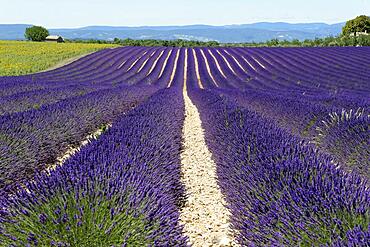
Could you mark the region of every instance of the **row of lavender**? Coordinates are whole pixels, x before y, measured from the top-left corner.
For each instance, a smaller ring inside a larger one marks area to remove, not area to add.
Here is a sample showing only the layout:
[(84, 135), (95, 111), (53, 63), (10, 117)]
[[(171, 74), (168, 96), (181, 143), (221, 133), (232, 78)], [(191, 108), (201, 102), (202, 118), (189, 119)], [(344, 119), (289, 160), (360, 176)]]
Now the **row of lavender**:
[[(345, 96), (366, 98), (366, 92), (370, 89), (366, 81), (369, 76), (369, 69), (360, 64), (365, 64), (364, 55), (369, 52), (365, 47), (361, 51), (350, 49), (238, 49), (221, 48), (203, 49), (198, 48), (193, 50), (198, 63), (200, 74), (200, 79), (206, 88), (226, 88), (242, 90), (272, 90), (282, 92), (295, 92), (312, 96), (319, 94), (329, 100), (334, 97)], [(0, 115), (38, 108), (45, 104), (51, 104), (70, 97), (86, 94), (95, 90), (101, 90), (121, 85), (145, 85), (154, 84), (160, 87), (166, 87), (168, 83), (168, 78), (175, 66), (178, 49), (174, 48), (157, 48), (128, 47), (107, 50), (95, 53), (62, 68), (56, 70), (33, 75), (18, 77), (6, 77), (0, 78)], [(346, 60), (342, 59), (346, 54)]]
[[(290, 49), (253, 49), (249, 51), (250, 57), (255, 58), (256, 63), (249, 62), (258, 70), (264, 69), (262, 76), (273, 79), (275, 85), (267, 85), (271, 87), (282, 86), (288, 89), (295, 88), (299, 90), (316, 88), (323, 91), (328, 90), (331, 92), (350, 90), (359, 91), (369, 89), (369, 85), (363, 82), (369, 77), (369, 72), (367, 68), (366, 58), (365, 54), (370, 52), (366, 47), (362, 50), (330, 48), (326, 49), (317, 48), (311, 49)], [(240, 50), (239, 54), (246, 57)]]
[[(206, 140), (216, 162), (220, 186), (232, 213), (232, 226), (241, 245), (250, 246), (367, 246), (370, 241), (370, 192), (368, 188), (370, 149), (369, 112), (369, 103), (368, 99), (370, 75), (365, 58), (370, 52), (368, 48), (355, 50), (335, 49), (232, 49), (214, 50), (208, 60), (203, 49), (197, 49), (189, 55), (188, 80), (191, 98), (200, 110), (203, 126), (206, 131)], [(212, 63), (212, 54), (216, 59)], [(215, 63), (223, 59), (223, 63)], [(198, 61), (198, 76), (196, 61)]]
[(281, 128), (286, 129), (294, 135), (312, 142), (322, 151), (330, 154), (348, 171), (354, 171), (368, 179), (370, 178), (370, 169), (369, 165), (370, 155), (370, 120), (369, 115), (370, 110), (368, 101), (361, 99), (345, 97), (339, 97), (331, 98), (328, 106), (325, 99), (320, 99), (320, 95), (310, 98), (305, 98), (299, 95), (293, 93), (287, 94), (281, 94), (272, 92), (252, 91), (244, 92), (219, 90), (218, 93), (225, 99), (232, 100), (238, 105), (251, 111), (256, 112), (268, 119), (273, 121)]
[[(206, 49), (198, 48), (193, 51), (197, 59), (200, 72), (200, 79), (206, 88), (218, 88), (257, 89), (281, 91), (296, 91), (308, 94), (315, 94), (319, 92), (325, 95), (335, 95), (348, 93), (365, 96), (364, 90), (369, 90), (369, 86), (366, 82), (370, 75), (364, 55), (359, 55), (361, 52), (365, 54), (370, 52), (368, 48), (363, 48), (363, 50), (355, 52), (349, 49), (337, 49), (333, 48), (331, 53), (336, 53), (337, 57), (332, 58), (329, 62), (323, 58), (330, 58), (327, 51), (332, 49), (284, 49), (251, 49), (219, 48)], [(205, 68), (209, 66), (209, 73)], [(346, 60), (342, 59), (346, 56)]]
[[(95, 53), (73, 63), (55, 70), (34, 75), (15, 77), (0, 77), (0, 187), (8, 191), (12, 189), (15, 182), (21, 182), (25, 179), (30, 178), (38, 171), (44, 170), (56, 162), (57, 158), (63, 156), (69, 149), (77, 147), (90, 134), (112, 122), (118, 117), (145, 100), (152, 94), (169, 83), (175, 65), (174, 61), (177, 49), (152, 48), (150, 51), (144, 48), (128, 47), (117, 49), (107, 50)], [(126, 83), (116, 83), (112, 81), (113, 69), (120, 72), (120, 79)], [(70, 77), (74, 72), (85, 76), (88, 80), (80, 81), (75, 77)], [(130, 80), (141, 81), (133, 87), (129, 86)], [(151, 54), (151, 60), (147, 57), (139, 58), (145, 54)], [(144, 85), (152, 82), (155, 85)], [(60, 81), (54, 80), (59, 76)]]
[(49, 174), (43, 173), (35, 177), (33, 181), (18, 189), (17, 193), (11, 197), (0, 198), (0, 244), (6, 246), (186, 246), (186, 238), (182, 234), (182, 227), (178, 224), (179, 213), (178, 209), (183, 204), (184, 189), (180, 181), (180, 166), (181, 132), (184, 116), (184, 105), (180, 89), (163, 89), (156, 93), (147, 101), (115, 122), (112, 127), (97, 140), (85, 147), (62, 166), (58, 167)]
[(223, 97), (235, 100), (237, 104), (250, 110), (255, 111), (278, 123), (280, 127), (289, 129), (292, 133), (316, 143), (321, 150), (330, 154), (349, 171), (355, 171), (368, 178), (369, 174), (370, 145), (369, 126), (369, 83), (370, 77), (366, 55), (370, 53), (367, 47), (355, 49), (337, 48), (323, 49), (319, 48), (299, 49), (231, 49), (227, 48), (209, 49), (196, 49), (190, 55), (191, 62), (198, 63), (199, 77), (193, 76), (193, 81), (199, 80), (198, 87), (215, 90)]
[[(164, 90), (120, 120), (100, 139), (84, 149), (49, 176), (45, 174), (37, 176), (26, 190), (21, 189), (15, 197), (2, 199), (1, 223), (6, 227), (1, 228), (2, 241), (14, 242), (18, 245), (55, 244), (61, 245), (75, 241), (89, 245), (91, 240), (117, 243), (159, 245), (184, 245), (177, 221), (178, 211), (184, 193), (178, 178), (179, 174), (178, 156), (182, 122), (173, 121), (183, 115), (181, 96), (176, 90), (183, 85), (185, 52), (188, 58), (187, 83), (193, 100), (199, 108), (206, 131), (208, 144), (217, 163), (220, 183), (234, 217), (233, 224), (241, 244), (250, 245), (360, 245), (369, 240), (369, 193), (364, 181), (355, 174), (345, 174), (342, 169), (332, 164), (332, 157), (317, 151), (300, 138), (314, 140), (324, 151), (333, 155), (341, 162), (355, 164), (355, 172), (366, 176), (367, 160), (369, 156), (367, 84), (368, 74), (363, 54), (355, 50), (246, 49), (175, 49), (153, 48), (122, 48), (97, 53), (57, 70), (26, 77), (0, 78), (2, 101), (21, 109), (11, 112), (5, 108), (0, 139), (6, 160), (0, 160), (1, 164), (9, 164), (2, 179), (5, 185), (32, 176), (35, 170), (41, 170), (69, 145), (78, 144), (83, 135), (118, 117), (163, 87), (172, 86), (172, 90)], [(128, 171), (117, 166), (121, 161), (132, 165)], [(38, 103), (48, 92), (56, 96)], [(72, 88), (70, 97), (64, 94), (63, 87)], [(339, 59), (347, 53), (351, 63)], [(19, 168), (11, 167), (14, 161), (20, 161)], [(174, 135), (166, 133), (170, 129), (177, 131)], [(355, 113), (350, 114), (350, 109), (361, 109)], [(143, 201), (145, 206), (136, 200), (136, 196)], [(206, 90), (196, 90), (201, 84)], [(52, 237), (42, 242), (46, 234)], [(154, 198), (171, 197), (162, 201)], [(311, 65), (306, 57), (314, 60)], [(34, 105), (33, 110), (23, 111)], [(346, 108), (342, 117), (340, 110)], [(117, 206), (123, 202), (126, 207)], [(143, 145), (136, 143), (139, 138)], [(90, 235), (85, 232), (97, 232)], [(168, 160), (172, 165), (166, 166)]]
[[(245, 89), (271, 89), (279, 91), (298, 91), (302, 93), (314, 94), (319, 92), (326, 95), (351, 94), (366, 96), (365, 92), (369, 90), (369, 86), (366, 82), (370, 75), (369, 69), (366, 62), (366, 55), (370, 52), (368, 48), (328, 48), (324, 49), (316, 48), (298, 49), (294, 48), (258, 49), (224, 48), (195, 48), (194, 53), (198, 62), (201, 80), (207, 88), (215, 87)], [(144, 85), (156, 83), (162, 72), (170, 70), (174, 66), (178, 48), (160, 48), (126, 47), (107, 50), (93, 54), (71, 64), (59, 69), (34, 75), (12, 78), (0, 78), (0, 95), (4, 96), (26, 91), (60, 87), (60, 85), (88, 85), (95, 84), (109, 86), (120, 84), (131, 85), (135, 84)]]
[[(168, 65), (161, 71), (156, 67), (152, 69), (162, 74), (151, 79), (164, 85), (171, 83), (171, 89), (160, 90), (161, 86), (137, 86), (129, 87), (121, 85), (105, 89), (101, 88), (85, 95), (80, 95), (63, 100), (53, 104), (46, 104), (37, 109), (2, 116), (5, 124), (0, 124), (7, 133), (7, 140), (17, 148), (24, 146), (30, 149), (26, 152), (18, 149), (17, 153), (24, 157), (12, 156), (6, 163), (4, 178), (5, 184), (8, 180), (14, 194), (9, 195), (7, 188), (2, 188), (0, 219), (0, 244), (14, 246), (69, 246), (73, 244), (80, 246), (127, 246), (141, 246), (145, 245), (166, 246), (185, 246), (186, 240), (178, 223), (178, 209), (183, 204), (184, 192), (183, 187), (179, 180), (180, 174), (179, 154), (181, 147), (181, 132), (184, 115), (184, 107), (180, 89), (183, 84), (183, 65), (175, 68), (174, 57), (168, 56)], [(45, 170), (44, 160), (52, 162), (54, 157), (70, 143), (78, 144), (83, 134), (97, 128), (100, 124), (113, 121), (118, 118), (112, 127), (97, 140), (85, 147), (61, 166), (50, 172), (43, 172), (33, 178), (32, 182), (26, 183), (23, 178), (32, 177), (33, 172)], [(184, 65), (184, 50), (180, 50), (177, 60)], [(141, 102), (145, 102), (125, 115), (121, 115)], [(22, 184), (14, 189), (14, 181), (22, 180)], [(27, 137), (37, 136), (32, 143)], [(19, 160), (19, 165), (13, 166), (14, 160)], [(10, 148), (3, 153), (11, 154)], [(35, 151), (42, 151), (37, 156)], [(18, 138), (25, 139), (17, 142)], [(145, 99), (154, 94), (150, 99)], [(79, 90), (78, 85), (74, 89)]]
[(217, 164), (217, 172), (220, 186), (232, 213), (231, 222), (239, 243), (244, 246), (366, 246), (370, 241), (370, 192), (367, 188), (364, 180), (354, 173), (347, 174), (341, 169), (334, 165), (331, 157), (318, 153), (314, 147), (285, 131), (270, 121), (253, 112), (238, 106), (233, 102), (223, 98), (213, 91), (192, 89), (190, 93), (192, 100), (197, 104), (206, 133), (206, 140), (209, 147)]
[[(348, 171), (354, 171), (369, 179), (370, 146), (369, 89), (370, 74), (369, 65), (366, 59), (366, 55), (370, 55), (370, 50), (366, 47), (355, 49), (350, 48), (280, 49), (209, 49), (208, 56), (205, 49), (195, 49), (190, 59), (198, 61), (199, 78), (193, 77), (193, 81), (199, 80), (198, 86), (217, 91), (222, 97), (235, 100), (238, 105), (260, 114), (278, 123), (280, 127), (287, 129), (294, 134), (315, 143), (320, 150), (330, 154)], [(204, 69), (209, 65), (209, 70)]]
[[(61, 100), (80, 95), (83, 95), (93, 91), (102, 90), (119, 86), (137, 84), (142, 86), (152, 83), (159, 87), (163, 87), (167, 86), (169, 76), (172, 72), (173, 66), (173, 61), (176, 54), (176, 50), (167, 49), (166, 51), (158, 48), (150, 61), (140, 60), (141, 53), (145, 53), (142, 48), (128, 47), (95, 53), (64, 67), (56, 70), (33, 75), (17, 77), (0, 77), (0, 97), (1, 105), (0, 110), (2, 115), (40, 107), (41, 105), (54, 103)], [(75, 77), (70, 77), (69, 74), (73, 74), (73, 70), (84, 76), (85, 80), (79, 80)], [(118, 77), (120, 81), (115, 80), (111, 77), (118, 72), (120, 73)], [(57, 71), (63, 75), (57, 81)], [(164, 54), (171, 53), (167, 60)], [(158, 54), (162, 54), (161, 59), (153, 60), (159, 58)], [(86, 67), (91, 69), (83, 69)], [(143, 62), (146, 62), (144, 67)]]
[(141, 88), (127, 88), (120, 87), (113, 89), (108, 89), (95, 92), (82, 96), (78, 96), (49, 105), (44, 105), (38, 109), (7, 115), (0, 117), (0, 165), (0, 189), (9, 186), (8, 190), (11, 189), (14, 182), (20, 182), (25, 179), (32, 177), (35, 171), (44, 170), (54, 163), (58, 157), (62, 155), (72, 147), (78, 147), (83, 140), (90, 134), (112, 122), (119, 116), (134, 107), (154, 93), (158, 89), (149, 87)]

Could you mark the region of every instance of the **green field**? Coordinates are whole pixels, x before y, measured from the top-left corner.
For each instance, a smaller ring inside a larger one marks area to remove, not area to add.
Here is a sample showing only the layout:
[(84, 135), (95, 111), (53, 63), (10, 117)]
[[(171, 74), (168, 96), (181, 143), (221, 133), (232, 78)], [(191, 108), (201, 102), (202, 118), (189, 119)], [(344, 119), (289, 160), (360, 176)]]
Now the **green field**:
[(117, 45), (105, 44), (92, 44), (70, 43), (52, 43), (40, 42), (18, 41), (0, 41), (0, 76), (13, 76), (39, 72), (59, 64), (66, 60), (96, 51), (107, 48), (115, 47)]

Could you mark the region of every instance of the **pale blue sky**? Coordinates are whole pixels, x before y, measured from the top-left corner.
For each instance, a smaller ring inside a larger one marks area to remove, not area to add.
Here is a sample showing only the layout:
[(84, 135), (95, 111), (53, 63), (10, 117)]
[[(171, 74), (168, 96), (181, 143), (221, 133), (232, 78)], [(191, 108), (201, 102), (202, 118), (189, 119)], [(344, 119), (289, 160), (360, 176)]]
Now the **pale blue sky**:
[(319, 22), (334, 23), (344, 21), (361, 14), (370, 14), (370, 0), (241, 0), (186, 0), (182, 1), (172, 0), (88, 0), (0, 0), (0, 23), (24, 23), (42, 25), (48, 28), (65, 27), (79, 27), (91, 25), (133, 26), (152, 25), (172, 25), (205, 24), (219, 25), (248, 23), (265, 21), (301, 22)]

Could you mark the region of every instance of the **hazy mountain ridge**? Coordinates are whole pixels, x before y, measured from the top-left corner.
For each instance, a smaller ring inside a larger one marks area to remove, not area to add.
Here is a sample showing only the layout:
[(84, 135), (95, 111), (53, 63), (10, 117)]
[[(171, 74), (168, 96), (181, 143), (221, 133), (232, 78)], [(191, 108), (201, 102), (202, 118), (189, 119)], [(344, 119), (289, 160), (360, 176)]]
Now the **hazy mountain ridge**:
[[(204, 25), (172, 26), (153, 26), (131, 27), (121, 26), (123, 27), (105, 26), (92, 26), (77, 28), (49, 29), (51, 34), (57, 34), (69, 39), (98, 39), (111, 40), (115, 38), (150, 39), (160, 39), (169, 40), (181, 38), (191, 40), (199, 40), (204, 41), (215, 40), (221, 42), (250, 42), (255, 41), (257, 42), (269, 40), (274, 38), (291, 40), (296, 39), (302, 40), (307, 39), (313, 39), (317, 37), (335, 36), (341, 33), (341, 30), (345, 23), (330, 24), (320, 23), (299, 23), (295, 24), (280, 22), (273, 23), (269, 22), (259, 22), (259, 23), (235, 25), (216, 26)], [(24, 39), (24, 30), (31, 25), (23, 24), (0, 24), (0, 39), (8, 39), (12, 40), (19, 39)]]

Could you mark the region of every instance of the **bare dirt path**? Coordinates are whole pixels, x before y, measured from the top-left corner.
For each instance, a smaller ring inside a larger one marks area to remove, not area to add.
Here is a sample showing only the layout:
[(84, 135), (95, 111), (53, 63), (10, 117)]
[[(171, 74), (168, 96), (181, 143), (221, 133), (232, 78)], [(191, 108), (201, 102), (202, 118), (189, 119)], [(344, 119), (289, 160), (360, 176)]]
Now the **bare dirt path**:
[(148, 62), (149, 60), (150, 59), (151, 59), (156, 52), (157, 51), (153, 51), (147, 59), (145, 59), (145, 60), (140, 67), (136, 73), (142, 72), (141, 71), (145, 66)]
[(169, 53), (168, 53), (166, 58), (162, 66), (162, 68), (160, 74), (158, 75), (158, 79), (163, 75), (165, 68), (168, 62), (169, 58), (173, 51), (173, 49), (171, 49)]
[(147, 76), (153, 71), (157, 64), (159, 60), (162, 56), (164, 54), (165, 50), (162, 50), (159, 56), (157, 57), (149, 71), (148, 70)]
[(95, 139), (98, 139), (103, 133), (104, 132), (112, 126), (112, 125), (113, 124), (109, 123), (104, 125), (100, 128), (94, 132), (86, 136), (83, 141), (81, 141), (78, 147), (68, 147), (66, 152), (57, 158), (55, 162), (52, 164), (47, 165), (46, 172), (50, 174), (50, 171), (54, 170), (59, 166), (63, 165), (64, 162), (72, 156), (81, 150), (81, 148), (82, 148), (87, 145)]
[(220, 87), (219, 86), (211, 72), (209, 64), (206, 56), (205, 55), (204, 51), (202, 50), (200, 50), (201, 53), (205, 63), (207, 71), (212, 80), (216, 87)]
[(191, 246), (236, 246), (233, 240), (229, 225), (229, 213), (225, 206), (225, 202), (223, 196), (217, 183), (216, 166), (206, 145), (204, 133), (201, 123), (199, 112), (188, 96), (186, 84), (186, 78), (187, 58), (185, 61), (185, 82), (183, 90), (183, 95), (185, 103), (185, 120), (183, 130), (183, 145), (184, 149), (181, 155), (182, 170), (183, 176), (182, 182), (184, 183), (188, 196), (187, 200), (180, 214), (180, 221), (184, 226), (184, 232), (189, 237)]
[(180, 51), (180, 48), (177, 52), (174, 64), (173, 70), (171, 75), (170, 80), (167, 87), (169, 88), (171, 85), (174, 79), (174, 78), (176, 71), (176, 70), (178, 63)]
[(195, 68), (198, 82), (198, 86), (202, 89), (204, 89), (201, 79), (199, 70), (199, 66), (197, 56), (195, 51), (193, 48), (192, 52), (193, 50), (193, 54), (195, 62)]
[(232, 67), (229, 62), (223, 54), (218, 50), (215, 51), (222, 57), (222, 58), (225, 62), (228, 67), (233, 73), (235, 76), (236, 74), (236, 73)]
[(140, 54), (137, 58), (126, 71), (127, 72), (131, 70), (141, 58), (145, 56), (148, 52), (148, 51), (143, 52), (145, 53)]
[(210, 50), (208, 50), (208, 52), (214, 60), (216, 64), (217, 68), (220, 72), (222, 76), (226, 79), (227, 78), (222, 69), (221, 68), (221, 67), (218, 60), (217, 59), (214, 55), (212, 51)]

